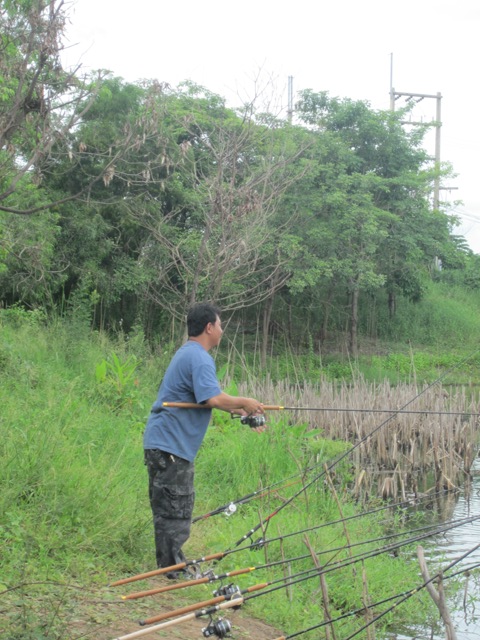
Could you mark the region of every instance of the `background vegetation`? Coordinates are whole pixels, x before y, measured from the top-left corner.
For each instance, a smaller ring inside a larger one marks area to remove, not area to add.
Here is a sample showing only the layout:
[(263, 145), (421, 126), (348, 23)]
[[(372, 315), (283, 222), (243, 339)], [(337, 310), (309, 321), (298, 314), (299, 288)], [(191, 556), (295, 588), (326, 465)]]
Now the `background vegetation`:
[[(0, 88), (0, 301), (5, 308), (16, 304), (43, 311), (50, 316), (84, 316), (94, 328), (130, 332), (136, 327), (153, 341), (160, 332), (174, 342), (182, 338), (185, 310), (196, 300), (215, 299), (240, 338), (255, 335), (262, 365), (274, 347), (321, 352), (340, 349), (355, 357), (365, 340), (413, 341), (428, 345), (441, 343), (450, 327), (433, 332), (430, 318), (463, 298), (478, 297), (478, 259), (455, 233), (456, 220), (444, 203), (433, 211), (431, 201), (432, 183), (452, 173), (449, 166), (436, 167), (422, 147), (423, 128), (403, 129), (404, 113), (372, 110), (367, 102), (331, 97), (325, 92), (305, 91), (299, 96), (292, 123), (264, 110), (258, 99), (235, 108), (226, 105), (224, 99), (189, 81), (174, 89), (154, 80), (132, 83), (104, 75), (83, 76), (80, 69), (62, 69), (62, 30), (69, 13), (63, 3), (52, 0), (1, 2), (2, 38)], [(464, 321), (462, 331), (475, 330)]]

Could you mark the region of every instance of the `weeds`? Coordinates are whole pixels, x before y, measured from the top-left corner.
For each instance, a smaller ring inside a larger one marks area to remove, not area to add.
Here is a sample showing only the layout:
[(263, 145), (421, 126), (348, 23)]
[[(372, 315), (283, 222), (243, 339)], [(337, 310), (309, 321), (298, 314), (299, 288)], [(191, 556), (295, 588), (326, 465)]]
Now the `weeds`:
[(122, 362), (115, 352), (111, 352), (109, 359), (104, 359), (96, 366), (95, 373), (95, 377), (99, 394), (106, 402), (115, 413), (125, 408), (132, 410), (133, 405), (139, 401), (138, 387), (139, 381), (137, 375), (138, 361), (134, 355), (130, 355)]

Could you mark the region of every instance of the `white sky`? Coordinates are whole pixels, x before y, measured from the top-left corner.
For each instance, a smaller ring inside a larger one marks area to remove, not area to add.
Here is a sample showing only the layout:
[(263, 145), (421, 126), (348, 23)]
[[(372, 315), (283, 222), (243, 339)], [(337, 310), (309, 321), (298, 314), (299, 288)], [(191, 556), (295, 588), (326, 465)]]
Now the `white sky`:
[[(288, 76), (292, 76), (294, 92), (309, 88), (343, 98), (367, 100), (374, 109), (389, 109), (390, 70), (393, 53), (393, 87), (400, 92), (432, 94), (442, 93), (441, 161), (451, 162), (458, 176), (442, 186), (456, 189), (441, 192), (441, 200), (463, 202), (454, 209), (463, 220), (456, 232), (464, 237), (475, 252), (480, 254), (480, 194), (477, 188), (479, 168), (480, 128), (478, 123), (480, 99), (479, 64), (480, 3), (476, 0), (362, 0), (331, 0), (327, 3), (303, 0), (287, 3), (270, 0), (244, 0), (238, 4), (227, 0), (139, 0), (123, 3), (118, 0), (74, 0), (69, 13), (71, 22), (68, 32), (69, 63), (81, 62), (84, 69), (107, 69), (129, 81), (152, 78), (175, 86), (183, 80), (189, 79), (224, 97), (235, 107), (255, 95), (255, 88), (273, 84), (283, 107), (287, 105)], [(427, 121), (435, 119), (435, 99), (425, 99), (416, 108), (413, 119)]]

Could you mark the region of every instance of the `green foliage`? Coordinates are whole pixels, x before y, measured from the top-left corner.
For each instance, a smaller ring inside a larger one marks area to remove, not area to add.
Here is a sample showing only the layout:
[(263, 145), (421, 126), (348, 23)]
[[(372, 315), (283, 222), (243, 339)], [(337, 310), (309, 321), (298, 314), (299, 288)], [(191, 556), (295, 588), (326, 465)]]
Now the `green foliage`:
[(43, 325), (47, 319), (47, 315), (42, 308), (28, 309), (23, 308), (18, 302), (7, 309), (0, 310), (0, 321), (6, 322), (11, 325), (17, 327), (26, 325), (32, 327)]
[[(2, 465), (2, 495), (0, 501), (3, 549), (8, 549), (11, 562), (3, 568), (2, 577), (11, 585), (19, 571), (27, 571), (30, 578), (39, 571), (60, 577), (65, 570), (80, 575), (99, 554), (120, 558), (145, 541), (142, 524), (136, 517), (141, 492), (138, 477), (122, 478), (122, 471), (141, 455), (141, 438), (130, 430), (130, 421), (127, 416), (123, 421), (89, 400), (91, 387), (85, 367), (92, 347), (83, 342), (65, 350), (62, 333), (59, 338), (43, 330), (16, 330), (12, 333), (7, 327), (1, 340), (5, 346), (14, 335), (16, 347), (9, 363), (2, 373), (2, 420), (5, 434), (0, 447), (0, 457), (6, 463)], [(129, 505), (124, 501), (125, 493), (130, 494)], [(26, 343), (27, 335), (35, 343)], [(80, 364), (81, 376), (76, 372)]]
[(138, 387), (139, 382), (137, 370), (139, 363), (134, 355), (129, 355), (125, 361), (121, 362), (116, 353), (112, 352), (108, 359), (104, 359), (96, 366), (95, 375), (97, 390), (100, 396), (115, 413), (127, 409), (132, 411), (135, 405), (137, 405), (139, 400)]
[(423, 300), (417, 304), (404, 301), (394, 317), (388, 321), (380, 316), (383, 325), (378, 327), (381, 337), (399, 342), (408, 340), (415, 345), (427, 345), (437, 348), (456, 348), (461, 350), (475, 347), (478, 343), (480, 327), (479, 313), (480, 307), (480, 298), (464, 289), (447, 286), (441, 283), (431, 283)]

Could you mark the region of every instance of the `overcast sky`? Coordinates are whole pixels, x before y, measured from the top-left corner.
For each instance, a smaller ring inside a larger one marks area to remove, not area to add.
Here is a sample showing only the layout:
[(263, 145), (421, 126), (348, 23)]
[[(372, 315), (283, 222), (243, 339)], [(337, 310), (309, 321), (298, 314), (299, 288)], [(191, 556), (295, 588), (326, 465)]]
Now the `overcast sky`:
[[(292, 75), (294, 92), (309, 88), (315, 91), (328, 91), (331, 96), (365, 100), (375, 109), (389, 109), (391, 63), (393, 59), (393, 87), (397, 92), (442, 94), (441, 160), (451, 162), (458, 176), (442, 186), (453, 189), (440, 191), (442, 200), (463, 202), (453, 209), (463, 220), (456, 232), (464, 236), (473, 250), (480, 254), (480, 217), (479, 168), (480, 128), (478, 123), (480, 98), (479, 63), (480, 3), (476, 0), (405, 0), (395, 3), (389, 0), (333, 0), (329, 2), (298, 0), (289, 3), (270, 0), (244, 0), (236, 4), (225, 0), (169, 0), (138, 0), (124, 4), (116, 0), (75, 0), (69, 12), (71, 23), (68, 30), (68, 63), (82, 62), (84, 69), (107, 69), (129, 81), (152, 78), (174, 85), (189, 79), (226, 98), (233, 107), (253, 97), (257, 87), (274, 86), (278, 104), (286, 109), (288, 77)], [(424, 99), (415, 109), (414, 118), (429, 122), (435, 118), (435, 99)], [(428, 144), (433, 155), (432, 135)]]

